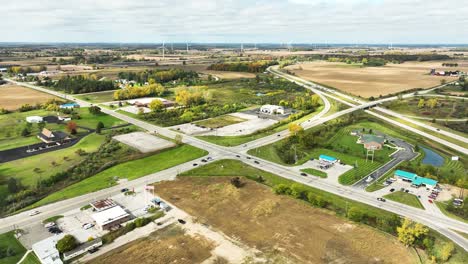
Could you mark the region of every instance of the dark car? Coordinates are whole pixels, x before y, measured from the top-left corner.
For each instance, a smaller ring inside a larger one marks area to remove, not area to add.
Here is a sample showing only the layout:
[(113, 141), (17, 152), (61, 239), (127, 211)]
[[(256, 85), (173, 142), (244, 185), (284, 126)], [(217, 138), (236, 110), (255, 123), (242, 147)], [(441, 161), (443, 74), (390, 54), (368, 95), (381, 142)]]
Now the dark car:
[(90, 254), (91, 254), (96, 252), (100, 249), (96, 247), (96, 248), (89, 249), (88, 252)]
[(395, 188), (391, 188), (390, 191), (390, 192), (394, 192), (395, 190)]
[(407, 190), (405, 190), (406, 193), (410, 193), (409, 192), (408, 188)]
[(299, 175), (303, 176), (307, 176), (307, 174), (306, 173), (302, 173)]
[(49, 232), (54, 234), (58, 234), (62, 233), (62, 230), (60, 228), (56, 227), (52, 227), (48, 229)]
[(207, 160), (206, 159), (202, 159), (201, 162), (207, 162)]
[(252, 158), (248, 156), (245, 158), (250, 159)]
[(127, 192), (130, 190), (128, 188), (125, 188), (121, 189), (121, 191), (122, 193)]
[(194, 163), (193, 166), (198, 166), (198, 164), (196, 163)]
[(177, 221), (181, 224), (186, 224), (186, 221), (182, 219), (178, 219)]
[(255, 159), (254, 163), (256, 164), (260, 164), (258, 160), (257, 162)]
[(379, 201), (385, 202), (386, 200), (386, 199), (379, 197), (376, 199)]
[(240, 155), (236, 155), (237, 158), (240, 158)]

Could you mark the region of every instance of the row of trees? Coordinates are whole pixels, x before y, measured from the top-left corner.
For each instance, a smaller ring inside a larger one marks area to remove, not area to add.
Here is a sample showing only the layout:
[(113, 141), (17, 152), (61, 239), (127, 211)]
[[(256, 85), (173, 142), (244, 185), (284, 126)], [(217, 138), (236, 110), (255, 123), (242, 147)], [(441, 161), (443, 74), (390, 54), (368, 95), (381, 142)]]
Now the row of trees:
[(23, 74), (32, 73), (36, 73), (47, 70), (47, 68), (46, 66), (42, 66), (28, 67), (15, 66), (8, 68), (7, 72), (10, 74)]
[(177, 80), (182, 81), (197, 79), (199, 76), (197, 72), (193, 71), (187, 71), (180, 69), (172, 68), (174, 69), (158, 70), (147, 70), (139, 72), (120, 72), (118, 75), (120, 79), (125, 79), (131, 81), (135, 81), (138, 83), (146, 83), (144, 82), (153, 83), (164, 83)]
[(113, 96), (115, 100), (122, 100), (138, 98), (150, 96), (162, 96), (166, 93), (166, 88), (160, 84), (156, 83), (153, 83), (148, 85), (142, 86), (128, 86), (123, 89), (122, 89), (115, 91)]
[(96, 80), (96, 78), (92, 78), (81, 75), (76, 76), (65, 76), (60, 79), (55, 83), (52, 82), (48, 84), (57, 90), (61, 90), (72, 94), (87, 93), (94, 92), (111, 90), (116, 89), (114, 82), (111, 80)]
[(275, 60), (259, 60), (261, 61), (245, 62), (239, 62), (221, 63), (213, 64), (208, 67), (208, 70), (227, 71), (247, 72), (256, 73), (260, 73), (265, 71), (268, 67), (273, 65), (277, 65), (279, 63)]
[(437, 98), (432, 98), (427, 100), (427, 102), (424, 98), (420, 98), (418, 104), (418, 108), (421, 108), (428, 107), (432, 109), (433, 109), (437, 106), (438, 102)]

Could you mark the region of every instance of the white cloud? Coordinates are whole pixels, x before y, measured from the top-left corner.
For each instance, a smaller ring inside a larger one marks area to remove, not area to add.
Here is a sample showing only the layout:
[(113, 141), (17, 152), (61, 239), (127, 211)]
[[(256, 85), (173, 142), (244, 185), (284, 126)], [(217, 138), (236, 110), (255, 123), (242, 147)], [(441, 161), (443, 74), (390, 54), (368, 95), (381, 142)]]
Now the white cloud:
[(196, 42), (306, 42), (310, 43), (325, 42), (350, 43), (468, 43), (468, 35), (464, 30), (468, 21), (468, 7), (463, 0), (434, 1), (412, 0), (263, 0), (258, 1), (236, 0), (157, 0), (52, 0), (42, 1), (32, 0), (14, 1), (0, 0), (2, 17), (0, 29), (0, 41), (121, 42), (191, 41)]

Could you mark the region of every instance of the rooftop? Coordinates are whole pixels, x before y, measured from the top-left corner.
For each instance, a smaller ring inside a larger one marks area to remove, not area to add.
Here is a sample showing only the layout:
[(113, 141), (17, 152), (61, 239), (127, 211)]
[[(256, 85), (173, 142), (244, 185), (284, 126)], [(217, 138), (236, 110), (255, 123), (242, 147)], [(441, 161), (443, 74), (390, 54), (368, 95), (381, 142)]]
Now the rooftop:
[(111, 223), (115, 221), (129, 216), (129, 215), (122, 207), (118, 206), (115, 206), (111, 208), (94, 214), (93, 213), (92, 217), (96, 222), (96, 224), (102, 227), (103, 226), (107, 224)]
[(327, 160), (328, 161), (335, 161), (338, 159), (327, 155), (323, 155), (323, 154), (319, 156), (319, 159)]
[(98, 211), (102, 211), (116, 206), (118, 205), (111, 199), (104, 199), (102, 200), (98, 200), (91, 203), (90, 204), (92, 207)]
[(385, 139), (383, 136), (374, 135), (370, 134), (365, 134), (361, 136), (361, 141), (364, 143), (368, 143), (375, 142), (382, 145), (384, 143)]

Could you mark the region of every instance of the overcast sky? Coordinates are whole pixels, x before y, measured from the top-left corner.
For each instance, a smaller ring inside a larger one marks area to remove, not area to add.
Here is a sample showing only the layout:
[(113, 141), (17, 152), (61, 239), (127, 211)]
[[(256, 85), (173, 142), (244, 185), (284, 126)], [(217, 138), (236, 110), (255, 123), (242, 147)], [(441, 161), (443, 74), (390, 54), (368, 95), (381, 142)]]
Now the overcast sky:
[(248, 0), (74, 0), (0, 0), (0, 42), (141, 42), (145, 43), (166, 42), (231, 42), (320, 43), (461, 43), (468, 43), (468, 7), (467, 0), (264, 0), (258, 1)]

